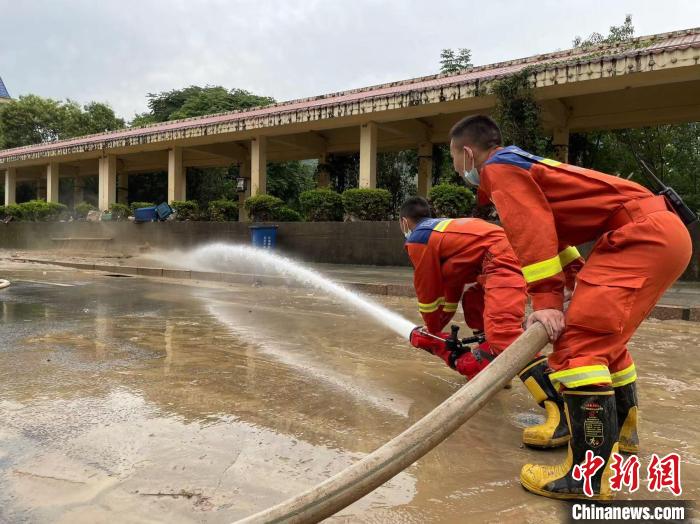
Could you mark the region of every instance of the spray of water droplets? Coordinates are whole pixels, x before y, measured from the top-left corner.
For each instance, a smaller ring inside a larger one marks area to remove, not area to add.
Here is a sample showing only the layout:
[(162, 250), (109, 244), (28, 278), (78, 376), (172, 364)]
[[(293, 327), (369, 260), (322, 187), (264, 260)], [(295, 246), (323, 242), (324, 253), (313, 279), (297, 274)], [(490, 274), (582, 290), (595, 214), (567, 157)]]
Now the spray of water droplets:
[(324, 291), (372, 318), (403, 337), (408, 338), (414, 326), (410, 321), (367, 298), (336, 283), (317, 272), (291, 259), (277, 255), (269, 251), (242, 245), (214, 243), (174, 256), (166, 253), (153, 255), (151, 258), (170, 263), (176, 260), (178, 265), (194, 270), (239, 272), (252, 271), (258, 273), (275, 274), (298, 281), (306, 285)]

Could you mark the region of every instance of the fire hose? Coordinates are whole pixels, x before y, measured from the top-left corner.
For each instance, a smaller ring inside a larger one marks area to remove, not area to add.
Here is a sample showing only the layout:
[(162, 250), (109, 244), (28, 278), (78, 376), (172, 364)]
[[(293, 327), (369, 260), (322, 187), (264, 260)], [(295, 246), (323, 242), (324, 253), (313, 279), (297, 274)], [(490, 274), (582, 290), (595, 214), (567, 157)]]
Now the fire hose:
[(264, 523), (297, 523), (318, 522), (332, 515), (371, 492), (404, 470), (443, 441), (477, 412), (521, 370), (548, 342), (547, 330), (539, 323), (534, 323), (484, 370), (428, 414), (397, 436), (351, 466), (312, 488), (281, 503), (240, 520), (237, 524)]
[(0, 279), (0, 289), (2, 289), (7, 288), (10, 284), (10, 282), (6, 280), (2, 279)]

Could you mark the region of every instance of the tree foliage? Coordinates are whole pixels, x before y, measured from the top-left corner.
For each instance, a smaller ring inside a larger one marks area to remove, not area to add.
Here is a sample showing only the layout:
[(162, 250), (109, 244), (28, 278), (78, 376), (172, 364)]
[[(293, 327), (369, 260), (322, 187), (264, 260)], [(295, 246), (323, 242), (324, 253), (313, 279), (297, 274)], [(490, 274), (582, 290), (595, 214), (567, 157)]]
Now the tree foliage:
[(136, 116), (131, 123), (132, 127), (154, 123), (244, 109), (271, 104), (275, 102), (274, 98), (255, 95), (245, 90), (236, 88), (228, 90), (221, 86), (192, 86), (156, 93), (147, 94), (149, 111)]
[(474, 66), (471, 61), (471, 50), (466, 48), (460, 48), (455, 51), (455, 50), (447, 48), (442, 50), (440, 56), (440, 73), (454, 73)]
[(77, 102), (69, 100), (60, 101), (35, 95), (27, 95), (0, 105), (0, 148), (11, 148), (69, 138), (119, 129), (124, 127), (124, 120), (117, 118), (112, 108), (103, 103), (91, 102), (81, 107)]
[(592, 33), (585, 39), (579, 36), (575, 37), (572, 43), (574, 47), (588, 47), (600, 44), (611, 44), (623, 42), (630, 39), (634, 36), (634, 27), (632, 21), (632, 14), (626, 15), (624, 23), (618, 26), (610, 26), (608, 35), (605, 36), (597, 32)]

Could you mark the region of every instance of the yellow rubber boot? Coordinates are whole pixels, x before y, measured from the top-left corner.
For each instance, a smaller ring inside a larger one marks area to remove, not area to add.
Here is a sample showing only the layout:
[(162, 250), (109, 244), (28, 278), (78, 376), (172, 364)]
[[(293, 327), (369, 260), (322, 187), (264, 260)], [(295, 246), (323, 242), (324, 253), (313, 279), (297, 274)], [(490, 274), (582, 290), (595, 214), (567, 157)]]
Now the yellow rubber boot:
[(518, 375), (537, 403), (546, 410), (546, 419), (544, 423), (525, 428), (522, 437), (523, 443), (528, 446), (538, 448), (551, 448), (565, 445), (569, 440), (569, 431), (564, 414), (564, 403), (561, 397), (551, 383), (547, 373), (547, 357), (538, 357), (525, 367)]
[[(613, 498), (613, 493), (610, 488), (609, 480), (612, 474), (612, 454), (618, 451), (615, 395), (611, 387), (588, 387), (568, 390), (563, 393), (567, 423), (571, 434), (567, 456), (564, 462), (555, 466), (527, 464), (521, 470), (520, 479), (522, 486), (530, 492), (550, 498), (563, 499), (609, 500)], [(583, 479), (576, 480), (573, 468), (586, 460), (586, 451), (592, 451), (594, 455), (603, 458), (603, 465), (590, 479), (591, 494), (586, 494)]]
[(638, 454), (640, 449), (638, 432), (639, 414), (638, 402), (636, 388), (636, 381), (618, 387), (614, 387), (619, 426), (619, 448), (621, 452), (631, 454)]

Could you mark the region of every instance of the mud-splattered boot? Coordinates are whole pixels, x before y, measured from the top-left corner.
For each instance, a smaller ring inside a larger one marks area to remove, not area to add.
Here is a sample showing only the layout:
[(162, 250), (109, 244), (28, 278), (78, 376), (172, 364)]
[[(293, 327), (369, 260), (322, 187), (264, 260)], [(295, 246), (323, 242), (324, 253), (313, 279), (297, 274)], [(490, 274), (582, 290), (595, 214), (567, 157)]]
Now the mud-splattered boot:
[(639, 441), (638, 432), (639, 414), (638, 401), (636, 387), (636, 381), (614, 388), (615, 393), (619, 430), (619, 448), (622, 453), (635, 454), (639, 453)]
[(546, 410), (546, 421), (541, 424), (525, 428), (522, 437), (523, 443), (529, 446), (539, 448), (551, 448), (565, 445), (569, 439), (569, 432), (564, 413), (564, 401), (552, 384), (547, 373), (547, 357), (538, 357), (527, 365), (518, 375), (537, 403)]
[[(615, 395), (612, 388), (607, 386), (597, 387), (593, 386), (567, 390), (563, 393), (568, 424), (571, 434), (567, 456), (564, 462), (555, 466), (527, 464), (522, 468), (520, 478), (522, 486), (530, 492), (550, 498), (570, 499), (609, 500), (613, 497), (609, 482), (612, 472), (612, 453), (618, 452), (617, 436), (618, 432), (615, 399)], [(586, 471), (585, 465), (591, 457), (591, 452), (600, 462), (600, 466), (589, 479), (590, 495), (585, 492), (586, 475), (579, 474)]]

